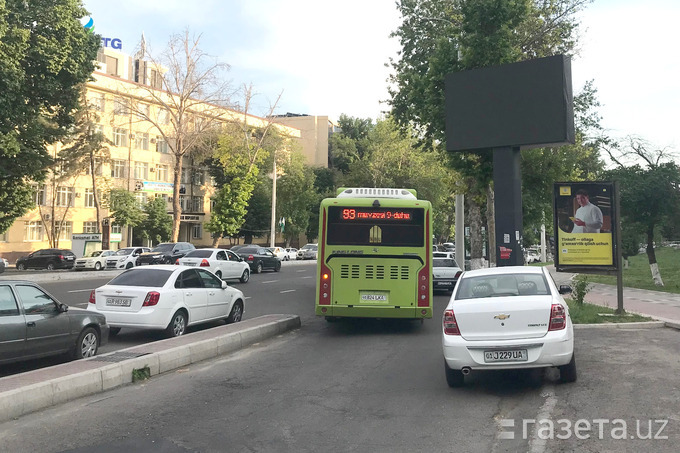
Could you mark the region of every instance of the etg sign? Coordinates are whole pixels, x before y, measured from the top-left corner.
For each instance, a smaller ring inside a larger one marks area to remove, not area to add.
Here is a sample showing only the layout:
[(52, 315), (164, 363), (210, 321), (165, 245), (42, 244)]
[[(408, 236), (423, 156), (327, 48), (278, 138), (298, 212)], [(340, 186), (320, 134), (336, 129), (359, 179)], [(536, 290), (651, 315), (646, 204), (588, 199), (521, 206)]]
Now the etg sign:
[(122, 41), (118, 38), (112, 38), (102, 37), (101, 39), (103, 48), (104, 47), (110, 47), (117, 50), (121, 50), (122, 48)]

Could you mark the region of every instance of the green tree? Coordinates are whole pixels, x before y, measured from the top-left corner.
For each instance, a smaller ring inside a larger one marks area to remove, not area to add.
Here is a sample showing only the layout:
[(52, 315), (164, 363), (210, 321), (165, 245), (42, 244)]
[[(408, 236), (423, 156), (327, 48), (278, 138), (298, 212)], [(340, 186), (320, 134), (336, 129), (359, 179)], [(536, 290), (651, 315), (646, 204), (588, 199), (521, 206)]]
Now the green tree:
[(172, 230), (172, 218), (167, 212), (166, 201), (162, 198), (158, 197), (146, 203), (143, 210), (145, 215), (139, 226), (141, 236), (150, 240), (154, 243), (166, 242), (171, 238)]
[(283, 234), (287, 245), (298, 238), (301, 234), (306, 232), (310, 221), (310, 213), (309, 206), (317, 197), (314, 187), (315, 177), (313, 169), (304, 164), (304, 156), (299, 153), (289, 153), (281, 164), (283, 172), (277, 183), (277, 216), (285, 218), (285, 227)]
[(30, 181), (41, 182), (46, 178), (46, 171), (51, 159), (45, 147), (64, 137), (75, 121), (74, 113), (78, 110), (81, 87), (90, 78), (95, 66), (97, 51), (100, 45), (100, 38), (85, 31), (78, 18), (88, 15), (80, 0), (34, 0), (30, 2), (11, 0), (0, 2), (0, 105), (0, 232), (6, 231), (16, 219), (33, 207)]
[[(111, 217), (114, 218), (113, 223), (117, 225), (133, 228), (138, 226), (144, 221), (144, 212), (137, 202), (134, 195), (129, 191), (122, 189), (112, 189), (109, 195), (109, 206)], [(128, 246), (132, 245), (131, 241), (133, 234), (128, 234)]]

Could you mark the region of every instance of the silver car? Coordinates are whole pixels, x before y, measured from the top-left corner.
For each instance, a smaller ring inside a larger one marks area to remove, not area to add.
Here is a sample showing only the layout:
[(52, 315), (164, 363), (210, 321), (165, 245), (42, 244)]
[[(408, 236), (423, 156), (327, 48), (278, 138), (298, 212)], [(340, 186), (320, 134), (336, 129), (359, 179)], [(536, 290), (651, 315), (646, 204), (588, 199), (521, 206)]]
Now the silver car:
[(313, 244), (309, 243), (311, 244), (307, 244), (298, 250), (296, 259), (299, 260), (313, 259), (317, 259), (318, 249), (318, 244)]

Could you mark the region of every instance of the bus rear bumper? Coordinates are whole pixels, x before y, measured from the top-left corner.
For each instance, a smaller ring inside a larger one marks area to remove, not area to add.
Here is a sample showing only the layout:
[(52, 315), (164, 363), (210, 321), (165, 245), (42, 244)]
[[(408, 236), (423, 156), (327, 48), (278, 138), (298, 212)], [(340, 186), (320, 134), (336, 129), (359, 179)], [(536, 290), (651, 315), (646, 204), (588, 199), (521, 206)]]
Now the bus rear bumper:
[(419, 308), (406, 307), (354, 306), (355, 307), (343, 306), (321, 306), (317, 305), (315, 310), (317, 316), (338, 317), (369, 318), (389, 318), (412, 319), (421, 319), (432, 318), (432, 307), (417, 307)]

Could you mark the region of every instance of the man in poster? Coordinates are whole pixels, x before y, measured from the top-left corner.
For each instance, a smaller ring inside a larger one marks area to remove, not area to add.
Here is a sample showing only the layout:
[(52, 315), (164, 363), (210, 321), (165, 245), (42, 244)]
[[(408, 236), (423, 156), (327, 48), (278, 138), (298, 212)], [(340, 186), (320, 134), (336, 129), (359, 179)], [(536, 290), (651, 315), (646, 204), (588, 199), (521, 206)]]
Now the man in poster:
[(575, 223), (571, 233), (599, 233), (603, 223), (603, 215), (601, 209), (590, 202), (588, 193), (585, 189), (581, 189), (576, 192), (576, 200), (579, 206), (573, 218), (570, 219)]

